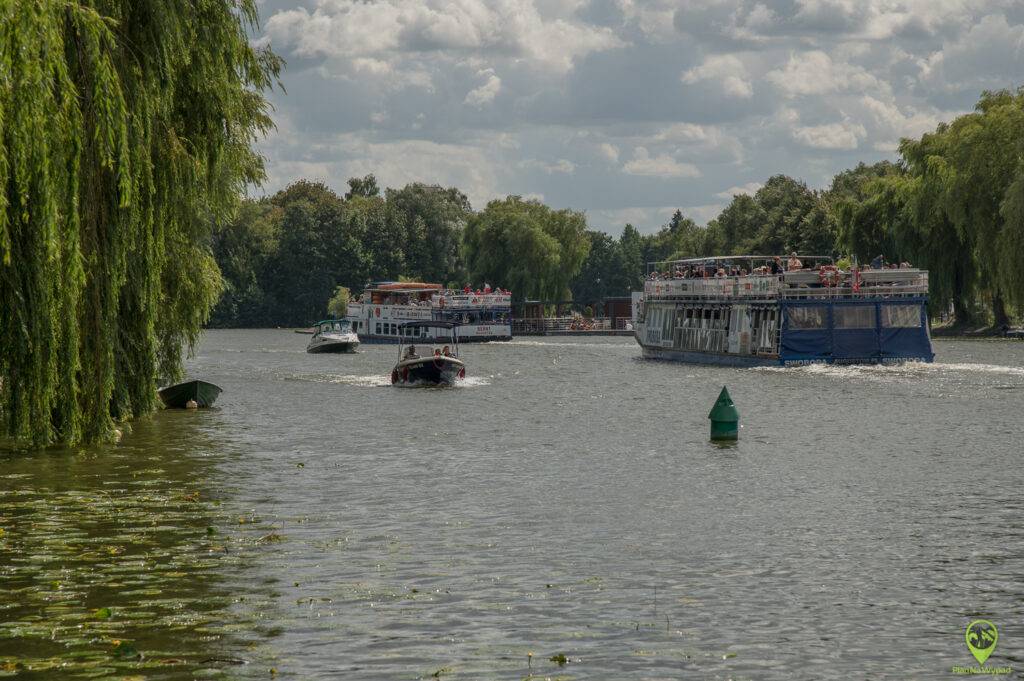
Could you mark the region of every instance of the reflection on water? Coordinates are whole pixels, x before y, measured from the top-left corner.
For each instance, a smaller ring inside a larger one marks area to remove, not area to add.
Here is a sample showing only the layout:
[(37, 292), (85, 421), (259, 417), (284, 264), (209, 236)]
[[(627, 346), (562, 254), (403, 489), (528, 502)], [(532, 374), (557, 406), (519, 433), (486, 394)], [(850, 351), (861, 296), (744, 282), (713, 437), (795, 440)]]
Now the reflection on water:
[(196, 414), (169, 411), (138, 423), (122, 446), (35, 453), (0, 453), (0, 581), (0, 673), (50, 678), (95, 678), (113, 674), (172, 675), (181, 679), (261, 660), (261, 645), (271, 630), (238, 616), (274, 593), (245, 583), (244, 574), (267, 530), (247, 525), (253, 518), (230, 518), (215, 486), (217, 458), (232, 455), (220, 438), (221, 415), (212, 411)]
[[(990, 619), (1000, 628), (999, 647), (990, 664), (1024, 666), (1024, 539), (1021, 452), (1024, 400), (1024, 344), (936, 342), (938, 362), (897, 367), (807, 367), (773, 370), (712, 368), (642, 361), (629, 339), (528, 339), (462, 348), (472, 381), (462, 390), (397, 390), (387, 384), (396, 348), (366, 345), (358, 355), (306, 355), (304, 337), (285, 331), (211, 331), (189, 371), (225, 388), (215, 411), (163, 413), (138, 425), (117, 448), (0, 456), (0, 675), (190, 679), (200, 677), (304, 679), (753, 679), (948, 678), (951, 665), (972, 663), (962, 632), (971, 617)], [(741, 440), (726, 449), (708, 444), (707, 413), (724, 384), (741, 412)]]

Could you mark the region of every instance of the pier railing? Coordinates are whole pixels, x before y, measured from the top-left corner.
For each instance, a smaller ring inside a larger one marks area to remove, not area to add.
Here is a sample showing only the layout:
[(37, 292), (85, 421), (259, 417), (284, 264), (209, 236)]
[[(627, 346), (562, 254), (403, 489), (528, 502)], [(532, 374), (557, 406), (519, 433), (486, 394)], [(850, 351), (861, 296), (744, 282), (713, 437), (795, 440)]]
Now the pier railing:
[(620, 319), (614, 326), (611, 318), (594, 318), (588, 319), (580, 317), (556, 317), (554, 318), (518, 318), (511, 320), (513, 335), (541, 335), (553, 332), (574, 332), (623, 330), (628, 320)]

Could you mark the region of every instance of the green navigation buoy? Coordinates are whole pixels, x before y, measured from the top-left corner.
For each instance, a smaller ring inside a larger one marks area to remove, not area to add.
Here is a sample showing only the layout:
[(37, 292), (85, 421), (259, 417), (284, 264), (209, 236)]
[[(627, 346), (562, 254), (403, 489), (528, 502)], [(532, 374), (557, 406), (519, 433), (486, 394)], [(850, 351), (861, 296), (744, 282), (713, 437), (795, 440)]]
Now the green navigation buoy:
[(710, 429), (710, 440), (715, 441), (738, 440), (739, 414), (727, 389), (724, 385), (708, 416), (711, 422)]

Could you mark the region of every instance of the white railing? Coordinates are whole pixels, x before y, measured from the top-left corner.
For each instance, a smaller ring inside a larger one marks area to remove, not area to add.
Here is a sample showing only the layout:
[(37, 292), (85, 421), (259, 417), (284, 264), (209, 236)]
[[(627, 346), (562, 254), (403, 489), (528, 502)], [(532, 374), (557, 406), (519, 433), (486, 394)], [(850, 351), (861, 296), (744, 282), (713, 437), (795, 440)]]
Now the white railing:
[(611, 318), (597, 318), (587, 319), (579, 317), (559, 317), (555, 318), (518, 318), (512, 320), (513, 335), (521, 335), (540, 334), (550, 332), (583, 331), (608, 331), (613, 329)]
[(511, 295), (491, 293), (487, 294), (463, 293), (436, 295), (432, 297), (431, 304), (436, 307), (465, 308), (509, 307), (511, 303)]
[(645, 297), (772, 297), (778, 295), (780, 284), (779, 278), (775, 276), (745, 276), (737, 277), (647, 280), (644, 286)]

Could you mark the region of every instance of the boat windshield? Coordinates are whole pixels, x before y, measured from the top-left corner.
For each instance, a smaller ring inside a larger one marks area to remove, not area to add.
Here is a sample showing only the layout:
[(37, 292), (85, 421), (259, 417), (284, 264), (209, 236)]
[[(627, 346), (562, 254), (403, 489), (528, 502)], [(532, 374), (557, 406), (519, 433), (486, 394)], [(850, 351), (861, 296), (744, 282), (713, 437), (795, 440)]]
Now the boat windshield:
[(350, 321), (325, 321), (320, 324), (320, 333), (339, 332), (346, 332), (350, 330), (351, 326)]

